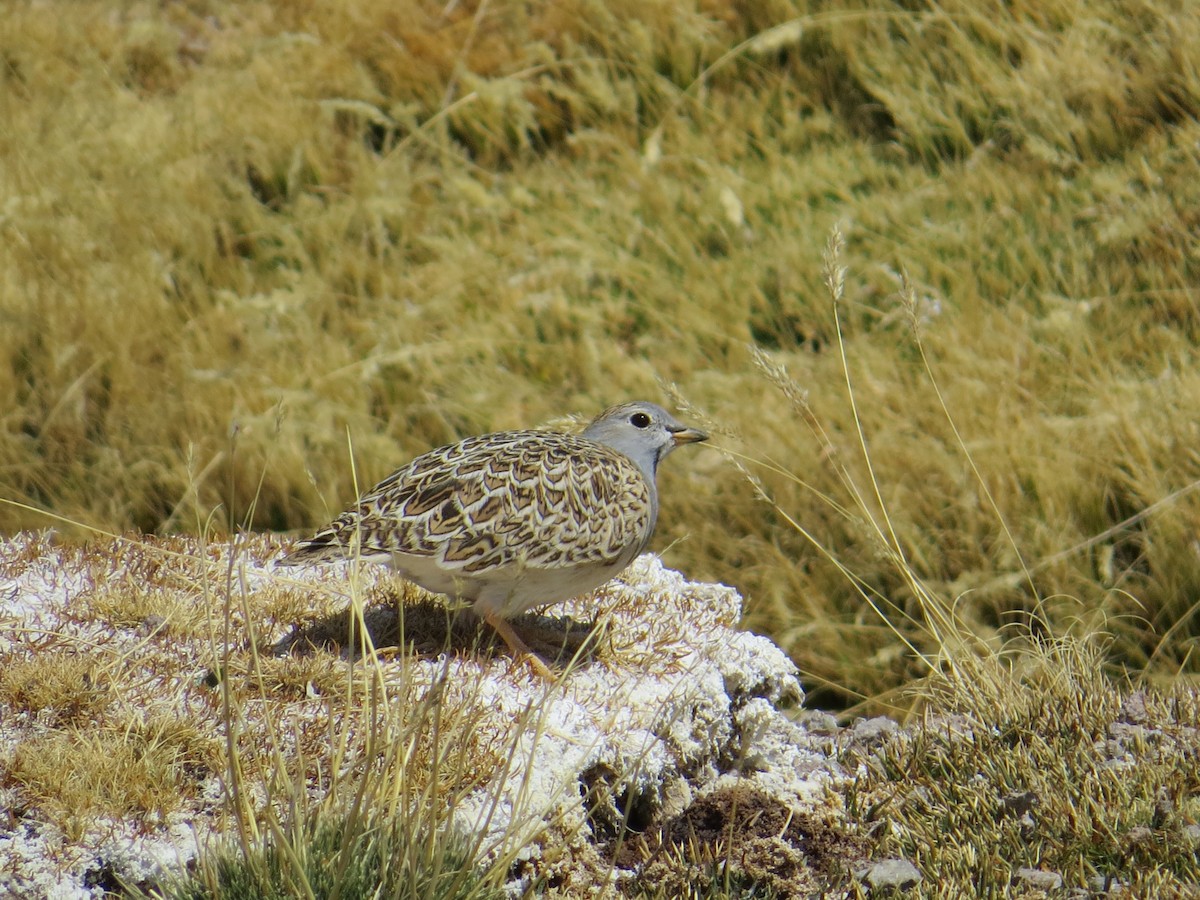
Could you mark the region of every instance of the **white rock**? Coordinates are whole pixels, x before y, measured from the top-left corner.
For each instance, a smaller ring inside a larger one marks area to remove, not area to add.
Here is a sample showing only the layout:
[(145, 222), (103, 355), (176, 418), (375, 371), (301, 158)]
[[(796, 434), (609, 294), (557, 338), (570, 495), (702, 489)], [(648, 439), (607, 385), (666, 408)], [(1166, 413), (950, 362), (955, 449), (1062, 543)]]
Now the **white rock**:
[[(513, 851), (512, 841), (523, 843), (552, 834), (555, 841), (586, 842), (594, 838), (588, 824), (597, 811), (591, 805), (606, 798), (589, 797), (580, 789), (590, 769), (608, 773), (611, 793), (652, 812), (677, 809), (681, 796), (693, 798), (742, 780), (792, 806), (817, 804), (841, 774), (810, 736), (792, 722), (779, 705), (796, 703), (803, 695), (793, 663), (768, 639), (736, 630), (741, 611), (737, 592), (723, 586), (690, 584), (651, 555), (644, 555), (604, 590), (604, 606), (617, 611), (609, 630), (637, 634), (640, 645), (625, 649), (641, 663), (633, 669), (603, 660), (571, 673), (561, 686), (547, 691), (539, 722), (526, 728), (513, 768), (470, 796), (455, 812), (454, 826), (465, 835), (485, 835), (484, 845), (494, 852)], [(589, 617), (579, 600), (554, 609)], [(611, 807), (609, 815), (617, 818), (622, 811)], [(638, 618), (653, 609), (653, 619)]]
[[(503, 653), (493, 657), (462, 654), (378, 661), (388, 711), (433, 690), (491, 747), (504, 747), (501, 764), (455, 805), (447, 824), (490, 857), (503, 854), (525, 863), (513, 886), (535, 878), (545, 849), (584, 855), (631, 815), (639, 824), (680, 814), (695, 800), (734, 783), (749, 784), (795, 809), (820, 803), (828, 787), (845, 776), (820, 748), (830, 742), (797, 726), (784, 710), (803, 699), (794, 664), (768, 639), (738, 630), (742, 600), (731, 587), (692, 583), (647, 554), (601, 591), (548, 608), (545, 615), (599, 625), (596, 651), (553, 684), (541, 682)], [(44, 535), (25, 534), (0, 542), (0, 656), (12, 661), (63, 648), (129, 664), (133, 659), (156, 675), (113, 685), (121, 712), (181, 718), (216, 738), (224, 733), (218, 690), (203, 686), (227, 651), (219, 642), (226, 613), (232, 622), (232, 653), (244, 661), (250, 633), (262, 647), (278, 641), (297, 624), (272, 618), (271, 592), (292, 592), (293, 607), (340, 615), (352, 593), (361, 598), (376, 586), (397, 584), (381, 567), (365, 565), (356, 574), (348, 564), (276, 571), (277, 537), (248, 536), (233, 545), (147, 538), (82, 548), (59, 547)], [(0, 839), (0, 890), (26, 897), (85, 897), (99, 894), (83, 885), (85, 873), (100, 863), (134, 881), (185, 861), (228, 824), (218, 772), (200, 778), (167, 818), (106, 819), (73, 844), (33, 806)], [(312, 686), (244, 703), (241, 735), (274, 734), (287, 753), (305, 730), (345, 727), (350, 751), (338, 771), (355, 771), (359, 723), (335, 714)], [(165, 618), (152, 628), (115, 626), (85, 613), (96, 592), (141, 590), (152, 571), (155, 590), (170, 592), (217, 624), (206, 635), (174, 632)], [(0, 703), (0, 762), (49, 726), (39, 716), (8, 708)], [(250, 783), (246, 795), (270, 803), (263, 784)], [(28, 808), (29, 797), (4, 796), (5, 803)], [(327, 773), (334, 757), (314, 761)], [(320, 794), (316, 782), (306, 786), (311, 798)], [(111, 710), (98, 711), (97, 725)]]

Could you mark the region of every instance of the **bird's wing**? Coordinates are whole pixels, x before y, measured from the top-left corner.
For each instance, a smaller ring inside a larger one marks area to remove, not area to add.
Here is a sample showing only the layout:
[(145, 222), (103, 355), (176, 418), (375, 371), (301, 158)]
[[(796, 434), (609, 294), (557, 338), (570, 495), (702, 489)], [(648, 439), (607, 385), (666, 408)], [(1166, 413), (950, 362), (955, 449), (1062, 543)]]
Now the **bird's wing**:
[(473, 438), (423, 454), (388, 477), (330, 524), (300, 545), (282, 561), (286, 564), (333, 559), (352, 554), (356, 536), (362, 557), (394, 555), (436, 560), (442, 569), (470, 574), (507, 566), (555, 568), (584, 564), (611, 564), (632, 548), (642, 549), (654, 524), (656, 496), (639, 469), (625, 456), (604, 446), (569, 435), (534, 432), (510, 432)]

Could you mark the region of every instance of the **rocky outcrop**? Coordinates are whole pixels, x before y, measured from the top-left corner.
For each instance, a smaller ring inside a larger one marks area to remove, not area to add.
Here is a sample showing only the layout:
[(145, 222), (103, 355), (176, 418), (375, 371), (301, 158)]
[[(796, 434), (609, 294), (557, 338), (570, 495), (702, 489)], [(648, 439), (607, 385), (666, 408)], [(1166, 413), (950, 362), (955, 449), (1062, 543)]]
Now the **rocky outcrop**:
[[(280, 541), (260, 535), (229, 544), (139, 537), (64, 548), (47, 535), (25, 534), (0, 545), (0, 762), (5, 768), (0, 800), (9, 813), (0, 817), (0, 887), (27, 896), (97, 896), (105, 879), (148, 880), (157, 868), (183, 862), (222, 827), (229, 746), (238, 754), (260, 813), (274, 804), (271, 759), (302, 760), (307, 795), (318, 799), (331, 786), (331, 769), (353, 770), (407, 739), (413, 744), (400, 777), (418, 781), (432, 759), (446, 785), (438, 826), (473, 848), (481, 863), (503, 859), (514, 891), (537, 884), (567, 895), (692, 878), (706, 866), (736, 857), (744, 877), (787, 896), (820, 889), (845, 878), (861, 854), (843, 827), (835, 786), (845, 777), (829, 756), (829, 739), (796, 723), (802, 692), (794, 666), (770, 640), (738, 629), (742, 600), (731, 587), (692, 583), (647, 554), (603, 589), (517, 621), (517, 626), (562, 674), (549, 684), (490, 644), (488, 635), (374, 565), (275, 570)], [(153, 729), (187, 764), (167, 765), (168, 796), (140, 806), (109, 785), (74, 809), (28, 758), (44, 745), (89, 753), (89, 733), (105, 747)], [(51, 661), (69, 661), (88, 683), (86, 705), (70, 679), (54, 688)], [(230, 715), (237, 723), (232, 743), (224, 737)]]

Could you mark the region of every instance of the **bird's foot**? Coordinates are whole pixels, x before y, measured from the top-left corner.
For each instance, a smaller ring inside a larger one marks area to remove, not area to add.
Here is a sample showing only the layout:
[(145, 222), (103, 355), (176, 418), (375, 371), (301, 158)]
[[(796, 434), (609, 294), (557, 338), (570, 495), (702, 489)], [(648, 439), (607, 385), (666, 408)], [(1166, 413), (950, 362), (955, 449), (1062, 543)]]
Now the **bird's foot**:
[(557, 677), (557, 673), (544, 663), (517, 634), (508, 621), (495, 614), (489, 613), (483, 617), (500, 636), (511, 649), (516, 661), (527, 661), (535, 674), (548, 681), (554, 681)]

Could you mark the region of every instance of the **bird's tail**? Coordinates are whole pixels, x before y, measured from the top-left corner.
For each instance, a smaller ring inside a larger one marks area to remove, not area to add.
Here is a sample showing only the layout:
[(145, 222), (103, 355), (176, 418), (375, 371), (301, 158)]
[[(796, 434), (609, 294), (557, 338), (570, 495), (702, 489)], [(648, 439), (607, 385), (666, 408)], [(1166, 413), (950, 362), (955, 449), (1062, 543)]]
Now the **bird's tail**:
[(277, 560), (277, 566), (294, 566), (338, 561), (354, 555), (354, 549), (346, 539), (346, 535), (338, 530), (332, 528), (328, 528), (302, 541), (288, 553)]

